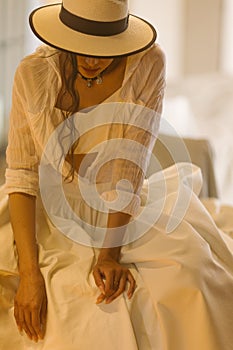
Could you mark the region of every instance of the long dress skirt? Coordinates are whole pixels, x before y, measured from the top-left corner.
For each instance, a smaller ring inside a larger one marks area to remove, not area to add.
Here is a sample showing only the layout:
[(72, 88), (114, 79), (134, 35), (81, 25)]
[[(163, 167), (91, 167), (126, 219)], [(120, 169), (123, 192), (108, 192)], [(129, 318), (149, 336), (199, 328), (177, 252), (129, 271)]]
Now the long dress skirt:
[[(128, 267), (136, 279), (137, 287), (132, 299), (128, 300), (125, 292), (110, 304), (95, 304), (99, 291), (94, 282), (92, 269), (98, 257), (99, 249), (98, 245), (85, 244), (85, 237), (92, 237), (96, 234), (93, 230), (87, 234), (88, 226), (94, 227), (101, 226), (106, 218), (85, 201), (75, 185), (71, 183), (64, 185), (68, 206), (82, 219), (80, 224), (74, 222), (65, 211), (54, 209), (54, 217), (61, 218), (60, 225), (56, 225), (46, 211), (42, 199), (37, 199), (37, 233), (40, 267), (45, 280), (48, 299), (47, 325), (45, 338), (37, 343), (30, 341), (25, 334), (19, 334), (14, 318), (14, 298), (19, 280), (17, 265), (17, 255), (7, 207), (8, 198), (1, 190), (0, 225), (0, 350), (91, 350), (95, 349), (110, 350), (231, 350), (233, 342), (233, 252), (232, 238), (218, 227), (207, 209), (197, 197), (201, 182), (200, 170), (193, 166), (188, 174), (186, 164), (179, 164), (151, 176), (144, 183), (141, 195), (140, 214), (132, 221), (126, 234), (127, 240), (121, 251), (121, 263)], [(233, 209), (228, 207), (229, 224), (233, 230)], [(166, 184), (166, 191), (161, 194), (161, 177)], [(68, 234), (70, 225), (76, 228)], [(177, 166), (181, 175), (178, 182)], [(54, 203), (60, 202), (55, 197)]]

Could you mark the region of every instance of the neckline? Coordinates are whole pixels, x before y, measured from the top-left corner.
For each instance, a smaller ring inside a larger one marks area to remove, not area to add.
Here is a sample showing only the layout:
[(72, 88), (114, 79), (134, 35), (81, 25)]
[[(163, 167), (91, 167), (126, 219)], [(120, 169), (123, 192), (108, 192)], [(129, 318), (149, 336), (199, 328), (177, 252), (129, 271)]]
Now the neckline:
[[(83, 109), (76, 112), (74, 113), (81, 113), (85, 114), (89, 112), (94, 109), (95, 109), (95, 107), (100, 105), (104, 103), (106, 103), (113, 98), (114, 98), (114, 101), (110, 101), (110, 102), (120, 102), (122, 99), (120, 95), (122, 88), (123, 88), (126, 74), (124, 74), (124, 79), (123, 77), (122, 85), (115, 91), (111, 95), (107, 97), (102, 101), (99, 104), (87, 107)], [(54, 105), (54, 109), (65, 113), (68, 112), (64, 109), (59, 108)], [(119, 99), (116, 101), (115, 99), (115, 95), (117, 94), (119, 95)], [(126, 73), (127, 64), (126, 63), (125, 72)]]
[[(121, 86), (112, 94), (99, 103), (98, 105), (106, 102), (113, 97), (118, 93), (120, 93), (127, 81), (129, 77), (130, 69), (131, 56), (130, 56), (126, 58), (126, 61), (124, 75)], [(60, 92), (60, 90), (62, 86), (62, 80), (60, 75), (59, 64), (59, 55), (57, 55), (56, 60), (57, 71), (58, 79), (58, 88)], [(95, 106), (98, 106), (96, 105), (92, 106), (90, 106), (76, 112), (77, 113), (83, 113), (83, 114), (87, 113), (91, 110), (95, 109)], [(58, 107), (56, 107), (55, 102), (56, 104), (56, 99), (54, 102), (54, 106), (53, 108), (59, 111), (66, 113), (67, 111)]]
[[(113, 97), (118, 93), (120, 93), (120, 91), (123, 87), (123, 83), (122, 82), (122, 86), (119, 88), (112, 94), (105, 99), (100, 103), (96, 105), (90, 106), (85, 108), (81, 110), (79, 110), (76, 112), (74, 113), (78, 113), (85, 114), (91, 111), (96, 108), (96, 106), (100, 105), (100, 104), (107, 103), (107, 101)], [(58, 107), (54, 106), (54, 109), (60, 111), (62, 114), (62, 112), (66, 113), (67, 111)], [(112, 102), (116, 102), (116, 101), (110, 101)], [(117, 103), (118, 102), (120, 101), (117, 101)], [(123, 80), (124, 82), (124, 79)]]

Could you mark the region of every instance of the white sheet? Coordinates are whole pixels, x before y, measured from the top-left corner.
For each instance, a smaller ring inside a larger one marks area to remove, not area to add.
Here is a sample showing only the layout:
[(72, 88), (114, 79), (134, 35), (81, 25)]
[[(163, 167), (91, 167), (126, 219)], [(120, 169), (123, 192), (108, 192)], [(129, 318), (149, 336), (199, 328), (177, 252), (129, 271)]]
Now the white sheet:
[[(129, 267), (136, 279), (138, 287), (132, 300), (128, 301), (124, 294), (109, 305), (104, 304), (96, 305), (95, 301), (98, 294), (91, 272), (99, 250), (72, 241), (56, 229), (49, 221), (41, 205), (37, 206), (38, 232), (38, 239), (40, 246), (40, 266), (45, 279), (48, 297), (48, 319), (45, 339), (37, 344), (32, 343), (25, 335), (19, 335), (13, 316), (13, 301), (18, 282), (16, 256), (13, 247), (13, 238), (9, 222), (6, 197), (1, 192), (0, 257), (0, 348), (10, 350), (78, 350), (106, 349), (150, 350), (231, 350), (233, 341), (232, 325), (233, 321), (232, 307), (233, 303), (233, 259), (230, 234), (226, 240), (224, 233), (217, 228), (209, 213), (197, 198), (201, 185), (200, 171), (195, 167), (180, 164), (169, 168), (161, 173), (153, 175), (143, 186), (141, 211), (147, 211), (151, 214), (157, 210), (159, 204), (164, 203), (163, 209), (159, 218), (148, 231), (139, 239), (122, 247), (121, 262)], [(224, 221), (228, 220), (227, 232), (233, 229), (232, 208), (229, 208)], [(173, 231), (168, 233), (167, 224), (171, 217), (180, 219)], [(167, 194), (162, 199), (161, 182), (166, 184)], [(146, 200), (149, 188), (154, 189), (150, 201)], [(136, 229), (142, 222), (139, 217), (134, 225)], [(177, 202), (178, 189), (182, 200)], [(76, 208), (80, 208), (80, 203), (76, 203)], [(178, 204), (174, 216), (175, 203)], [(88, 219), (90, 214), (84, 210)], [(189, 191), (192, 186), (195, 193)], [(212, 213), (215, 208), (212, 203)]]

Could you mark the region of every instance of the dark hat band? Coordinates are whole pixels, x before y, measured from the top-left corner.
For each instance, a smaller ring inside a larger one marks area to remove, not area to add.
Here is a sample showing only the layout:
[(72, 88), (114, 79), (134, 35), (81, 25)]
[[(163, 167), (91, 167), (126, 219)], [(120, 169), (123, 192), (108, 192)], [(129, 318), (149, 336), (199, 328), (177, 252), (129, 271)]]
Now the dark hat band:
[(83, 18), (75, 15), (66, 10), (62, 4), (61, 10), (59, 16), (63, 24), (76, 31), (86, 34), (96, 36), (109, 36), (119, 34), (126, 30), (128, 26), (128, 20), (129, 16), (117, 21), (109, 22), (103, 22), (95, 21)]

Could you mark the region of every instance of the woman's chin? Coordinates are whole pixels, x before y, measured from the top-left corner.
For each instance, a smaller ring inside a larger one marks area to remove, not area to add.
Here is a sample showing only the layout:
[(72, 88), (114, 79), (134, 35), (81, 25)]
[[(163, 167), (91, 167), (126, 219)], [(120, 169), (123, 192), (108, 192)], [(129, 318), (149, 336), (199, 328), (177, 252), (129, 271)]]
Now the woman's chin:
[(99, 74), (100, 70), (98, 69), (96, 70), (82, 69), (80, 72), (82, 75), (88, 78), (93, 78), (97, 76)]

